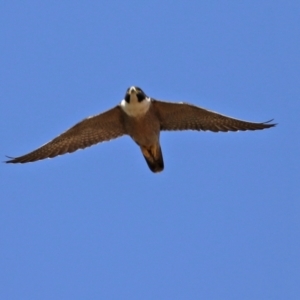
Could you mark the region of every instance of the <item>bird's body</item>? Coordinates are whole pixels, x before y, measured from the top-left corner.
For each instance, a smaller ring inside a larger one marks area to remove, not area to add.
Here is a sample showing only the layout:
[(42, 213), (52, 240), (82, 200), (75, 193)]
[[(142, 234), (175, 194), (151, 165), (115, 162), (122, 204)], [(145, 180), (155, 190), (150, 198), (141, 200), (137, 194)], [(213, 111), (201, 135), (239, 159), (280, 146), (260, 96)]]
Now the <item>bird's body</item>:
[(161, 130), (193, 130), (204, 131), (208, 130), (216, 132), (220, 131), (259, 130), (272, 127), (276, 125), (268, 122), (262, 123), (256, 123), (244, 121), (228, 117), (196, 106), (184, 103), (175, 103), (159, 101), (149, 97), (138, 87), (130, 87), (127, 90), (124, 98), (119, 105), (103, 113), (86, 119), (77, 124), (53, 140), (37, 149), (23, 156), (17, 157), (7, 161), (7, 163), (25, 163), (53, 157), (85, 148), (98, 143), (116, 138), (123, 135), (129, 135), (139, 146), (151, 171), (156, 172), (162, 171), (164, 167), (163, 158), (159, 139)]
[(150, 97), (144, 100), (139, 102), (135, 93), (131, 98), (129, 102), (122, 100), (121, 105), (121, 109), (125, 112), (124, 117), (124, 124), (127, 134), (140, 146), (149, 146), (156, 142), (158, 142), (160, 129), (160, 124), (158, 119), (153, 108)]
[(141, 150), (150, 169), (154, 172), (158, 172), (163, 170), (164, 166), (162, 154), (159, 141), (160, 131), (160, 122), (151, 100), (151, 99), (145, 96), (140, 102), (137, 97), (137, 93), (135, 93), (135, 87), (131, 87), (129, 91), (131, 96), (128, 102), (125, 99), (121, 101), (121, 107), (124, 112), (124, 124), (127, 134), (139, 145)]

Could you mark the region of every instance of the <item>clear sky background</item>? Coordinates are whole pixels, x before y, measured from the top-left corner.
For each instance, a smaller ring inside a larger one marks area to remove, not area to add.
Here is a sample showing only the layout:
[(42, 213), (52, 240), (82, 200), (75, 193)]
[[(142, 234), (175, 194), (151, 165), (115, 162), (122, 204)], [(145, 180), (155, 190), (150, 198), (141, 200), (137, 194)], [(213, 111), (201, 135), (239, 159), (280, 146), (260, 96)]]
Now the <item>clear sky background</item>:
[(300, 47), (300, 1), (147, 1), (11, 1), (0, 3), (0, 140), (0, 152), (3, 162), (6, 155), (19, 156), (40, 146), (84, 118), (111, 108), (122, 100), (127, 88), (132, 85), (140, 86), (148, 95), (158, 99), (189, 102), (233, 117), (260, 122), (274, 118), (279, 126), (264, 131), (229, 133), (191, 132), (162, 132), (161, 141), (166, 169), (158, 175), (150, 172), (139, 149), (128, 136), (68, 155), (24, 165), (0, 165), (0, 299), (300, 299), (300, 181), (299, 177)]

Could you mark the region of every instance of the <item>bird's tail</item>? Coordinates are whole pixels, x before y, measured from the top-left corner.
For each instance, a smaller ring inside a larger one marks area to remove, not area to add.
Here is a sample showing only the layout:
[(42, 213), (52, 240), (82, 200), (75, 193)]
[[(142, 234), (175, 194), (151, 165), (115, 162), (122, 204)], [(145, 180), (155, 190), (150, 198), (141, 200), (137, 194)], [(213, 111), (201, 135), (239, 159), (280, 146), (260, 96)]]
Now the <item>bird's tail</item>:
[(142, 146), (140, 147), (144, 157), (151, 171), (155, 173), (160, 172), (164, 169), (164, 165), (162, 152), (159, 143), (148, 148)]

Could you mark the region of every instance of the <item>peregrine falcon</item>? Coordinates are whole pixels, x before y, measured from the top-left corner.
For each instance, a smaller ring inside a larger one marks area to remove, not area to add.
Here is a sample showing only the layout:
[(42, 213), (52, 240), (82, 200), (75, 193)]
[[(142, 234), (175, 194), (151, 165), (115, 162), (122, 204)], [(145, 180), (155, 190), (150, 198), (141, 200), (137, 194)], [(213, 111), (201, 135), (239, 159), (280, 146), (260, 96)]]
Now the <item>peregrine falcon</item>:
[(181, 130), (191, 130), (220, 132), (254, 130), (260, 130), (276, 126), (270, 121), (259, 123), (254, 123), (236, 119), (219, 114), (191, 104), (181, 102), (177, 103), (160, 101), (147, 96), (139, 87), (133, 86), (127, 89), (124, 99), (115, 107), (105, 112), (85, 119), (41, 147), (29, 153), (19, 157), (11, 158), (5, 163), (26, 163), (53, 157), (67, 153), (71, 153), (79, 149), (83, 149), (98, 143), (111, 140), (124, 135), (129, 135), (136, 143), (140, 148), (143, 155), (151, 171), (155, 173), (160, 172), (164, 169), (164, 164), (160, 142), (160, 131)]

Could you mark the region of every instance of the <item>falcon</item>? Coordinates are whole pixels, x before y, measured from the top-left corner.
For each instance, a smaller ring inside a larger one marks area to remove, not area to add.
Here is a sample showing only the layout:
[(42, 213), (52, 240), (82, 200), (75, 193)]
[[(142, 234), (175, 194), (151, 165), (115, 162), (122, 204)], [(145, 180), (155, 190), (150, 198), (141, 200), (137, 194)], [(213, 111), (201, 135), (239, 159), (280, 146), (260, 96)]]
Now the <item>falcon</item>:
[(162, 152), (160, 144), (160, 131), (191, 130), (221, 132), (235, 131), (258, 130), (274, 127), (276, 124), (270, 123), (272, 120), (266, 122), (258, 123), (250, 122), (232, 118), (191, 104), (181, 102), (175, 103), (156, 100), (146, 95), (139, 87), (131, 86), (126, 92), (124, 99), (115, 107), (107, 111), (85, 119), (41, 147), (29, 153), (19, 157), (7, 157), (10, 159), (5, 163), (23, 163), (32, 162), (73, 152), (79, 149), (83, 149), (101, 142), (108, 141), (128, 134), (136, 143), (140, 148), (143, 155), (151, 171), (155, 173), (160, 172), (164, 169), (164, 164)]

